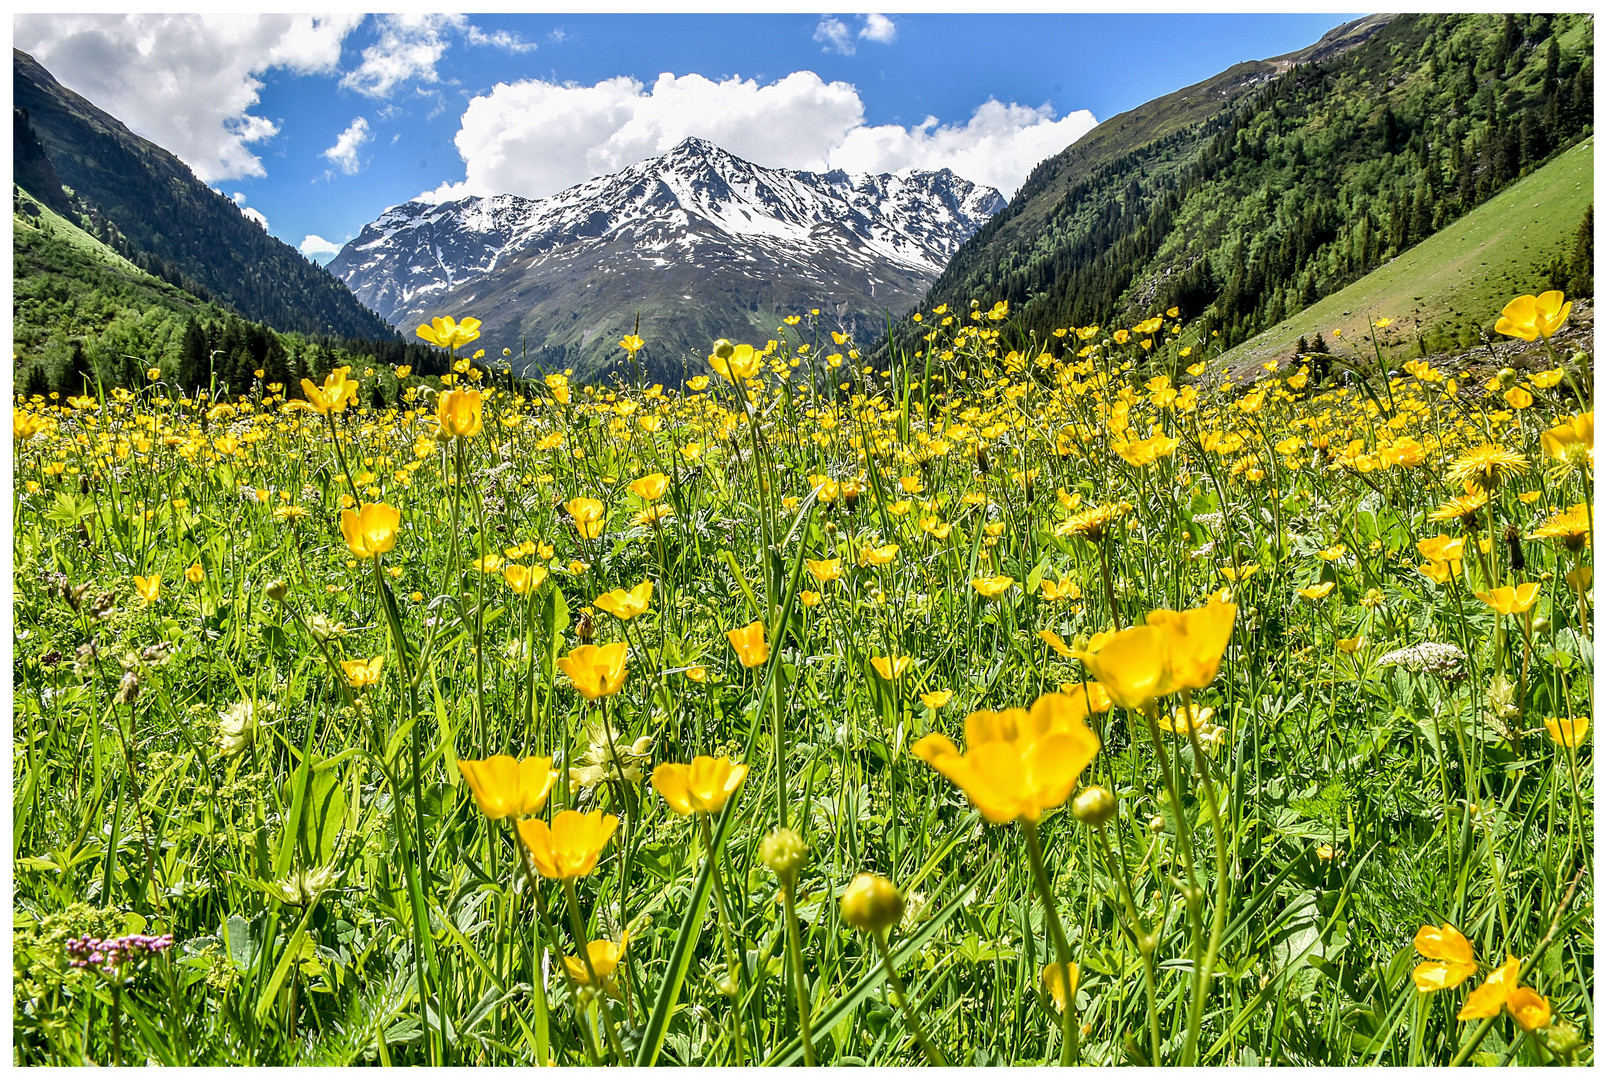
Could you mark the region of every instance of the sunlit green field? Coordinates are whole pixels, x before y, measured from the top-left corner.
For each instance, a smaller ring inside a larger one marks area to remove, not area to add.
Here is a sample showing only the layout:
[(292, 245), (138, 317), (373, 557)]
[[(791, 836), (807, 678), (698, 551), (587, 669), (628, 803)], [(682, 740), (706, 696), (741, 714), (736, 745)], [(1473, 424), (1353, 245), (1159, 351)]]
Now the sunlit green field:
[(373, 369), (229, 399), (181, 398), (162, 380), (67, 401), (23, 400), (14, 409), (14, 1061), (21, 1064), (1166, 1064), (1393, 1065), (1593, 1063), (1592, 358), (1549, 348), (1566, 315), (1551, 296), (1510, 306), (1499, 330), (1535, 341), (1523, 364), (1492, 377), (1414, 361), (1392, 378), (1362, 341), (1334, 383), (1313, 363), (1226, 384), (1173, 311), (1130, 327), (1074, 328), (1022, 342), (1005, 307), (923, 311), (921, 351), (879, 368), (812, 314), (788, 319), (768, 346), (714, 344), (706, 371), (683, 389), (573, 386), (561, 373), (516, 384), (482, 369), (473, 320), (424, 328), (458, 359), (452, 377), (422, 379), (403, 369), (401, 410), (366, 409)]

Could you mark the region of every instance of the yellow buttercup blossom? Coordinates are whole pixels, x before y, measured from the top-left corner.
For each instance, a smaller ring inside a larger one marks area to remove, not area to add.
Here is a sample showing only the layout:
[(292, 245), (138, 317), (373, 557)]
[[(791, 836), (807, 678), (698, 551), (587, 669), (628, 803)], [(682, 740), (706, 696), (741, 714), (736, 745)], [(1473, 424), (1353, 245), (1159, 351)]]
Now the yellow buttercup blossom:
[(563, 504), (580, 535), (587, 539), (594, 539), (601, 535), (604, 526), (605, 506), (600, 500), (586, 497), (575, 497)]
[(322, 387), (307, 379), (302, 379), (301, 384), (305, 400), (288, 402), (286, 408), (310, 411), (323, 415), (341, 412), (347, 405), (355, 402), (358, 389), (357, 381), (348, 379), (349, 368), (341, 367), (333, 370), (326, 378)]
[(550, 826), (539, 818), (529, 818), (518, 821), (518, 833), (536, 869), (542, 876), (552, 879), (573, 879), (589, 875), (594, 870), (602, 852), (618, 827), (619, 820), (616, 816), (596, 810), (586, 814), (568, 808), (555, 816)]
[(1564, 747), (1577, 747), (1589, 732), (1591, 720), (1587, 714), (1575, 717), (1548, 717), (1543, 721), (1548, 734), (1552, 741)]
[(699, 812), (718, 813), (744, 781), (748, 772), (748, 765), (736, 763), (725, 757), (697, 756), (689, 764), (663, 763), (656, 767), (650, 782), (674, 811), (684, 816)]
[(624, 621), (627, 621), (645, 612), (651, 602), (654, 586), (652, 581), (647, 580), (629, 590), (615, 589), (596, 598), (594, 606)]
[(666, 490), (669, 482), (669, 477), (661, 472), (653, 472), (637, 479), (629, 485), (629, 490), (634, 494), (646, 502), (655, 502), (661, 498)]
[(518, 595), (527, 595), (534, 589), (539, 587), (547, 577), (549, 572), (545, 566), (528, 566), (510, 563), (501, 568), (504, 578), (509, 587)]
[(972, 578), (971, 583), (974, 589), (983, 596), (991, 599), (999, 596), (1015, 584), (1015, 579), (1007, 575)]
[(479, 434), (483, 425), (483, 399), (480, 391), (473, 389), (453, 389), (444, 391), (437, 398), (437, 420), (442, 436), (449, 438), (469, 438)]
[(1203, 689), (1215, 678), (1236, 617), (1237, 606), (1215, 594), (1205, 606), (1181, 612), (1162, 610), (1151, 611), (1144, 626), (1133, 627), (1091, 640), (1086, 650), (1076, 653), (1091, 675), (1104, 686), (1114, 702), (1128, 709), (1141, 710), (1160, 697), (1183, 690)]
[(1044, 811), (1063, 805), (1080, 776), (1099, 749), (1099, 740), (1086, 723), (1086, 704), (1074, 696), (1055, 693), (1041, 696), (1029, 710), (1016, 708), (1002, 712), (978, 711), (965, 719), (965, 754), (947, 736), (934, 732), (915, 742), (911, 751), (959, 787), (990, 822), (1003, 823), (1018, 820), (1037, 821)]
[(1412, 973), (1413, 980), (1419, 992), (1425, 993), (1457, 986), (1477, 971), (1470, 941), (1454, 927), (1448, 923), (1441, 927), (1423, 925), (1414, 937), (1414, 946), (1418, 953), (1429, 959), (1417, 966)]
[(368, 558), (391, 551), (395, 544), (400, 522), (400, 511), (384, 503), (364, 504), (357, 510), (347, 508), (342, 511), (341, 520), (342, 534), (351, 553), (360, 558)]
[(132, 576), (137, 593), (146, 605), (153, 603), (159, 596), (162, 576), (159, 572), (148, 577), (137, 575)]
[(726, 635), (743, 666), (749, 668), (755, 667), (766, 662), (769, 657), (769, 646), (765, 638), (765, 623), (761, 620), (756, 620), (746, 626), (726, 631)]
[(479, 338), (480, 320), (467, 316), (460, 322), (455, 321), (451, 316), (434, 318), (430, 324), (420, 325), (415, 332), (418, 337), (440, 347), (452, 350), (467, 344)]
[(880, 656), (873, 656), (870, 662), (878, 674), (886, 681), (894, 681), (906, 671), (912, 662), (912, 658), (907, 656), (886, 657)]
[(628, 934), (624, 934), (619, 942), (603, 940), (592, 941), (587, 944), (587, 958), (590, 962), (590, 972), (585, 961), (577, 957), (565, 956), (563, 962), (570, 978), (576, 983), (583, 986), (591, 986), (590, 973), (595, 972), (597, 979), (606, 987), (611, 987), (610, 980), (624, 956), (628, 941)]
[(1524, 295), (1516, 297), (1506, 305), (1495, 325), (1495, 330), (1504, 335), (1518, 337), (1526, 341), (1533, 341), (1538, 337), (1551, 337), (1566, 321), (1571, 310), (1571, 302), (1565, 302), (1563, 292), (1552, 290), (1536, 296)]
[(934, 710), (942, 708), (952, 699), (954, 692), (949, 689), (941, 690), (923, 693), (919, 695), (922, 704)]
[(614, 695), (622, 688), (627, 672), (628, 648), (626, 642), (616, 642), (600, 646), (589, 644), (578, 646), (567, 655), (557, 660), (557, 665), (570, 679), (576, 690), (587, 700)]
[(385, 657), (381, 654), (368, 659), (344, 660), (341, 664), (348, 685), (355, 689), (361, 689), (377, 684), (381, 675)]
[(497, 755), (483, 760), (458, 760), (458, 767), (482, 812), (491, 820), (539, 813), (546, 804), (550, 792), (559, 775), (552, 767), (552, 758), (532, 756), (520, 760), (507, 755)]
[(1501, 586), (1491, 590), (1475, 593), (1476, 598), (1502, 615), (1524, 614), (1530, 610), (1538, 598), (1540, 587), (1538, 583), (1523, 583), (1516, 586)]

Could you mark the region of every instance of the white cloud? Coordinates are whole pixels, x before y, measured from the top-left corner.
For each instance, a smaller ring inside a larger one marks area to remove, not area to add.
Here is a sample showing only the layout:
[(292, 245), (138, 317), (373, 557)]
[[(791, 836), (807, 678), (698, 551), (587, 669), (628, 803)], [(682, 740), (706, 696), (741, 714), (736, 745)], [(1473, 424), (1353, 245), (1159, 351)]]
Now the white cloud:
[(377, 41), (363, 50), (360, 65), (345, 75), (340, 85), (370, 97), (384, 98), (399, 84), (409, 81), (432, 83), (439, 81), (435, 66), (448, 49), (447, 32), (468, 30), (467, 21), (462, 15), (406, 14), (380, 16), (380, 35)]
[(890, 44), (896, 39), (897, 29), (892, 20), (885, 15), (872, 13), (863, 16), (864, 24), (857, 35), (861, 38), (882, 44)]
[(279, 133), (277, 123), (251, 112), (258, 105), (263, 73), (279, 67), (301, 74), (333, 72), (339, 63), (341, 43), (362, 18), (360, 14), (321, 16), (275, 14), (229, 16), (139, 13), (19, 15), (13, 19), (14, 45), (31, 54), (60, 81), (143, 136), (176, 154), (205, 182), (266, 175), (261, 162), (249, 147)]
[(766, 86), (737, 76), (717, 83), (699, 75), (662, 74), (649, 86), (621, 75), (590, 86), (530, 80), (498, 85), (469, 101), (454, 142), (465, 163), (465, 179), (420, 196), (433, 202), (502, 192), (537, 198), (667, 151), (687, 136), (702, 137), (741, 157), (764, 166), (819, 171), (838, 167), (856, 173), (947, 168), (968, 179), (989, 184), (1010, 195), (1037, 162), (1060, 151), (1094, 126), (1094, 117), (1084, 109), (1057, 119), (1051, 108), (985, 101), (967, 122), (945, 125), (933, 117), (909, 129), (896, 124), (867, 126), (858, 90), (846, 82), (826, 82), (813, 72), (800, 70)]
[(299, 246), (300, 252), (305, 256), (315, 261), (324, 262), (336, 255), (341, 250), (341, 246), (315, 234), (308, 234)]
[(235, 192), (231, 197), (233, 202), (239, 207), (243, 216), (259, 225), (265, 231), (270, 231), (268, 221), (262, 213), (246, 205), (246, 195), (241, 192)]
[(1090, 111), (1080, 109), (1056, 120), (1050, 107), (1033, 108), (990, 100), (978, 107), (967, 124), (940, 125), (934, 116), (909, 129), (898, 125), (861, 126), (851, 131), (830, 153), (831, 166), (851, 172), (881, 173), (906, 168), (934, 170), (945, 167), (970, 180), (994, 186), (1009, 197), (1035, 165), (1067, 147), (1094, 127), (1097, 122)]
[(849, 27), (839, 19), (827, 15), (818, 22), (812, 39), (823, 45), (822, 52), (836, 52), (843, 55), (853, 55), (855, 51), (855, 44)]
[(505, 30), (498, 30), (488, 33), (476, 26), (469, 25), (466, 39), (470, 45), (493, 47), (514, 53), (534, 52), (538, 47), (537, 43), (525, 41), (515, 34)]
[(321, 156), (326, 158), (339, 167), (345, 175), (354, 175), (362, 168), (358, 152), (372, 137), (367, 119), (359, 116), (342, 132), (333, 146), (321, 152)]

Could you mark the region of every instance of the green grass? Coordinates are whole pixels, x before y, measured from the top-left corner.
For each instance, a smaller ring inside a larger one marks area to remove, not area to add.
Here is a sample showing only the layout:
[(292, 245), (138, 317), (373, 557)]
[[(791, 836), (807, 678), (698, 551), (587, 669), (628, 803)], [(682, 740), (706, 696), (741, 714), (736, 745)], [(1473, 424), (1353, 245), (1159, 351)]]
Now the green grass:
[(1568, 247), (1593, 197), (1593, 141), (1591, 137), (1368, 275), (1261, 334), (1227, 351), (1220, 360), (1223, 369), (1236, 375), (1252, 372), (1263, 362), (1292, 358), (1298, 339), (1320, 333), (1329, 340), (1337, 328), (1352, 343), (1365, 338), (1372, 322), (1385, 316), (1393, 320), (1384, 339), (1409, 344), (1422, 334), (1430, 352), (1443, 351), (1435, 346), (1477, 343), (1479, 330), (1491, 328), (1502, 307), (1514, 296), (1543, 292), (1542, 266)]

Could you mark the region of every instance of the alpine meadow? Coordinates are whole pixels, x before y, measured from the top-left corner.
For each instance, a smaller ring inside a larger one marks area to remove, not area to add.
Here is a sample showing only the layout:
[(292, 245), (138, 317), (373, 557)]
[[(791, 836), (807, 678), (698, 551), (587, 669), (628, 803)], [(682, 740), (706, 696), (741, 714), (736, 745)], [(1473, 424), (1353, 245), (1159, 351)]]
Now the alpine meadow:
[[(378, 203), (326, 269), (272, 235), (183, 162), (56, 79), (44, 53), (14, 52), (13, 767), (13, 1064), (27, 1066), (1592, 1066), (1594, 1062), (1593, 17), (1586, 14), (1368, 15), (1296, 53), (1244, 64), (1108, 119), (999, 189), (956, 168), (804, 169), (751, 161), (691, 134), (610, 174), (547, 192)], [(859, 17), (858, 49), (884, 48), (897, 23)]]

